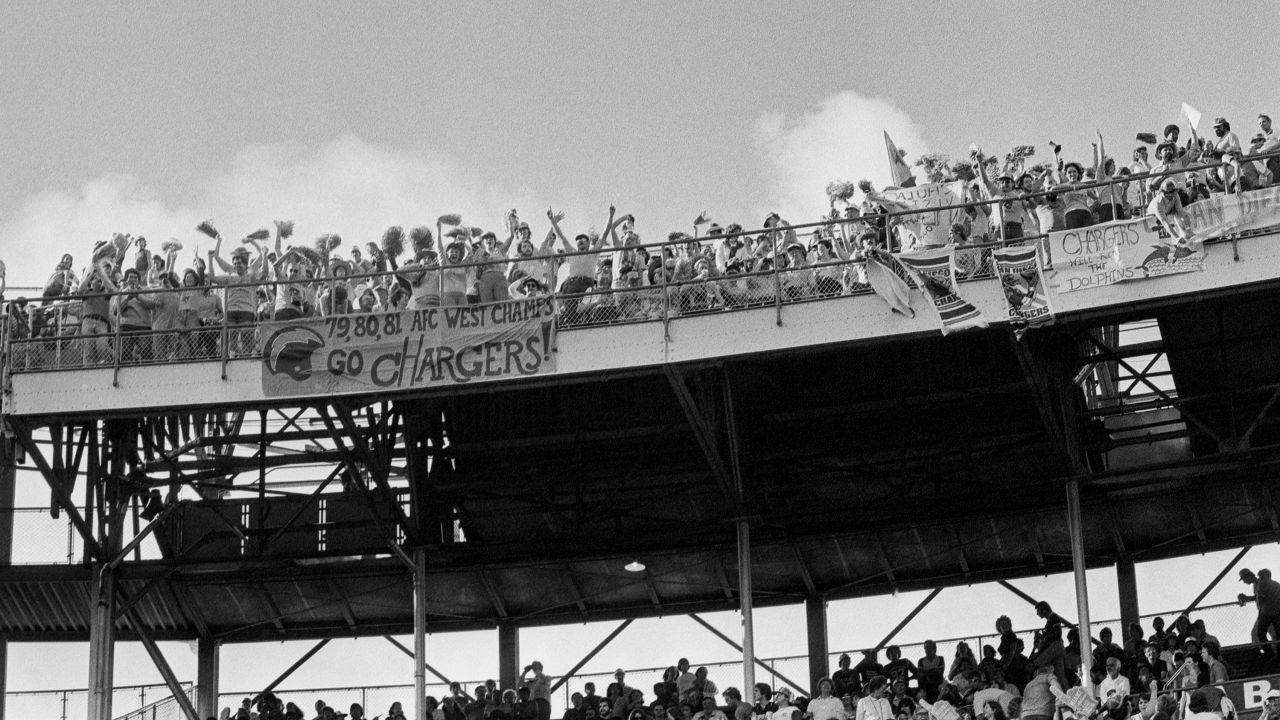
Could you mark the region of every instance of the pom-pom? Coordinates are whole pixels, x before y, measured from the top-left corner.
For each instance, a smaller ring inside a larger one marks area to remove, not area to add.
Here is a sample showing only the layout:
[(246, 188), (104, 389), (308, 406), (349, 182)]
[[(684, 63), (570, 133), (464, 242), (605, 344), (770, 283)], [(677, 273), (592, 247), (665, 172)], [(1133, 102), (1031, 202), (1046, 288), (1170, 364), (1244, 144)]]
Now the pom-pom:
[(473, 226), (469, 228), (470, 233), (471, 237), (475, 238), (481, 236), (484, 232), (482, 228)]
[(858, 181), (857, 185), (859, 190), (865, 194), (869, 194), (874, 192), (874, 187), (870, 181), (866, 179), (863, 179)]
[(196, 226), (196, 230), (214, 239), (220, 239), (220, 235), (213, 225), (211, 220), (206, 220)]
[(292, 252), (300, 256), (308, 262), (316, 266), (320, 266), (324, 265), (324, 259), (321, 253), (312, 248), (305, 246), (297, 246), (290, 249)]
[(833, 181), (826, 186), (826, 192), (832, 204), (838, 201), (848, 202), (854, 195), (857, 190), (857, 186), (853, 183), (848, 181)]
[(702, 210), (699, 214), (697, 218), (695, 218), (694, 223), (695, 226), (698, 226), (712, 222), (707, 210)]
[(430, 229), (424, 225), (411, 229), (410, 236), (415, 255), (420, 252), (431, 249), (434, 243), (433, 235)]
[(438, 224), (445, 226), (456, 226), (461, 224), (462, 218), (460, 214), (454, 213), (442, 215), (438, 218)]
[(1141, 132), (1136, 135), (1136, 139), (1142, 143), (1154, 145), (1157, 144), (1157, 136), (1153, 133)]
[(400, 256), (403, 252), (404, 248), (404, 231), (402, 227), (398, 226), (392, 226), (385, 231), (381, 239), (381, 249), (387, 256), (395, 258)]
[(956, 178), (967, 182), (976, 178), (976, 172), (973, 163), (968, 161), (957, 161), (952, 166), (952, 171)]
[(324, 234), (317, 238), (314, 244), (316, 249), (322, 256), (330, 253), (341, 244), (341, 237), (335, 234)]
[(172, 239), (163, 242), (161, 245), (162, 252), (166, 253), (177, 252), (183, 250), (183, 246), (177, 239)]
[(280, 239), (286, 239), (292, 236), (294, 227), (293, 221), (289, 220), (275, 220), (274, 224), (277, 230), (277, 234)]
[(1025, 158), (1034, 156), (1035, 152), (1034, 146), (1026, 145), (1020, 145), (1014, 147), (1011, 153), (1012, 156), (1016, 158)]
[(99, 241), (94, 248), (92, 256), (92, 263), (96, 265), (101, 260), (113, 258), (116, 250), (114, 244), (108, 241)]
[(445, 236), (458, 240), (465, 241), (470, 238), (470, 229), (465, 227), (454, 227), (444, 234)]
[(264, 228), (253, 232), (244, 238), (247, 241), (252, 240), (256, 241), (265, 240), (270, 237), (270, 231)]

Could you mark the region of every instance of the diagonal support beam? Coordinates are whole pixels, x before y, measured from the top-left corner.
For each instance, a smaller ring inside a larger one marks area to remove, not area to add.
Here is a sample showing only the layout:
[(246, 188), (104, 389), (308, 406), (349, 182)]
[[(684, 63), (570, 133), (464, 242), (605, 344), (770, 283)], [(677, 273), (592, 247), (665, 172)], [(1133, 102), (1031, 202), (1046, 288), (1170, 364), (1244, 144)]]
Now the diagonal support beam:
[(1240, 561), (1247, 553), (1251, 550), (1252, 546), (1245, 546), (1227, 563), (1215, 577), (1191, 602), (1183, 612), (1183, 614), (1188, 614), (1194, 610), (1200, 603)]
[[(383, 638), (412, 659), (416, 659), (415, 653), (392, 636), (384, 635)], [(424, 660), (423, 665), (426, 670), (434, 675), (446, 685), (452, 685), (452, 681)], [(469, 700), (473, 699), (463, 686), (463, 695)]]
[[(691, 613), (689, 617), (702, 626), (718, 638), (739, 652), (743, 652), (743, 647), (697, 614)], [(810, 691), (780, 673), (774, 668), (758, 658), (753, 658), (755, 663), (775, 677), (785, 683), (799, 693), (807, 695)]]
[(281, 684), (305, 663), (313, 657), (331, 641), (331, 638), (326, 638), (319, 641), (280, 675), (265, 687), (258, 694), (254, 696), (252, 702), (255, 703), (265, 694), (272, 691)]
[(137, 613), (120, 583), (114, 583), (115, 592), (126, 608), (124, 615), (156, 667), (175, 700), (188, 720), (200, 720), (198, 713), (166, 659)]
[(628, 618), (622, 622), (602, 640), (577, 663), (573, 666), (550, 687), (550, 692), (553, 693), (561, 687), (592, 659), (600, 652), (633, 622), (635, 618)]
[[(686, 375), (671, 365), (666, 365), (665, 370), (670, 385), (689, 422), (698, 443), (723, 495), (733, 508), (739, 507), (740, 500), (735, 489), (738, 486), (720, 454), (713, 422), (705, 416), (689, 390), (686, 380)], [(734, 511), (734, 516), (741, 514)]]
[[(419, 545), (419, 533), (415, 524), (411, 521), (398, 501), (394, 490), (387, 480), (388, 469), (384, 464), (377, 461), (369, 447), (367, 440), (359, 431), (350, 410), (343, 405), (335, 405), (335, 410), (339, 420), (351, 441), (356, 453), (364, 462), (377, 486), (389, 499), (398, 523), (402, 528), (409, 545), (414, 546)], [(344, 446), (339, 436), (333, 438), (339, 445)], [(321, 410), (327, 418), (328, 413)]]
[[(1137, 370), (1124, 359), (1119, 357), (1115, 360), (1158, 397), (1178, 409), (1181, 416), (1209, 436), (1221, 448), (1226, 447), (1223, 438), (1210, 426), (1196, 417), (1187, 410), (1183, 401), (1170, 395), (1164, 390), (1155, 385), (1142, 373)], [(1090, 335), (1087, 340), (1104, 352), (1115, 352), (1097, 338)]]
[(892, 629), (874, 648), (877, 652), (887, 646), (898, 633), (903, 629), (929, 604), (939, 595), (943, 588), (939, 587), (931, 590), (929, 594)]
[(496, 584), (489, 570), (481, 570), (480, 575), (487, 594), (496, 612), (500, 618), (506, 619), (508, 614), (500, 594), (497, 589)]
[(32, 459), (52, 491), (58, 504), (67, 514), (72, 523), (80, 534), (87, 550), (92, 557), (103, 560), (107, 559), (104, 551), (58, 477), (32, 438), (30, 430), (23, 424), (10, 422), (17, 440)]

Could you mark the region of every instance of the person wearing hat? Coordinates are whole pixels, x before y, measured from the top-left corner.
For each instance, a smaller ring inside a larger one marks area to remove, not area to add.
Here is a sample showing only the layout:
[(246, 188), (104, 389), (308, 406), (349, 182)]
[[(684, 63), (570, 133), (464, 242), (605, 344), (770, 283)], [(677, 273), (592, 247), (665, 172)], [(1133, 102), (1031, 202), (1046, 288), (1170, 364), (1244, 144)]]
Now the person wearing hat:
[(1257, 720), (1280, 720), (1280, 689), (1272, 689), (1268, 691), (1264, 697), (1263, 709)]
[[(792, 705), (792, 693), (790, 689), (785, 687), (781, 687), (774, 691), (772, 698), (772, 703), (777, 708), (766, 714), (766, 720), (800, 720), (802, 713), (799, 708)], [(891, 716), (885, 720), (892, 720)]]
[[(1273, 580), (1269, 570), (1263, 569), (1256, 575), (1249, 568), (1239, 570), (1239, 578), (1242, 583), (1253, 586), (1254, 593), (1250, 596), (1243, 593), (1238, 595), (1238, 602), (1242, 606), (1249, 601), (1255, 601), (1258, 614), (1251, 632), (1252, 643), (1265, 643), (1271, 640), (1280, 640), (1280, 584)], [(1266, 645), (1261, 648), (1261, 655), (1274, 655), (1276, 646)]]
[[(1174, 143), (1165, 142), (1156, 146), (1155, 153), (1157, 164), (1150, 171), (1153, 176), (1147, 182), (1148, 191), (1153, 197), (1157, 196), (1166, 180), (1172, 180), (1176, 186), (1183, 186), (1187, 178), (1185, 173), (1171, 172), (1184, 169), (1191, 163), (1186, 154), (1178, 155), (1178, 148)], [(1190, 204), (1190, 197), (1183, 191), (1182, 200), (1184, 205)]]
[(1171, 235), (1181, 240), (1187, 240), (1193, 232), (1191, 226), (1191, 218), (1185, 209), (1180, 190), (1173, 179), (1167, 178), (1160, 187), (1159, 191), (1149, 204), (1147, 210), (1147, 214), (1154, 216), (1160, 221)]
[(1027, 205), (1019, 191), (1015, 189), (1014, 179), (1009, 172), (1001, 172), (994, 181), (988, 177), (984, 154), (979, 150), (975, 155), (982, 190), (986, 198), (1001, 201), (994, 205), (994, 219), (998, 227), (1003, 224), (1005, 239), (1010, 240), (1023, 237), (1025, 228), (1030, 227), (1033, 220), (1028, 214)]

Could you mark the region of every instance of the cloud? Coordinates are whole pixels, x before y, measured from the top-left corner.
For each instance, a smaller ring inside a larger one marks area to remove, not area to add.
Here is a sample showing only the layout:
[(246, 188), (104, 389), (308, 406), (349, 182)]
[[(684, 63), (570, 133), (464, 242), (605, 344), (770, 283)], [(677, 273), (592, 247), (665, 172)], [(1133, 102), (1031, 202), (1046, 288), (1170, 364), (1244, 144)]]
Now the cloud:
[(855, 91), (846, 91), (824, 98), (814, 108), (794, 116), (768, 112), (756, 121), (755, 143), (765, 162), (766, 190), (772, 208), (794, 223), (810, 221), (830, 210), (824, 189), (830, 181), (869, 179), (879, 187), (890, 183), (888, 160), (883, 137), (886, 131), (898, 146), (908, 151), (908, 163), (928, 149), (914, 121), (889, 100), (864, 96)]
[(280, 145), (246, 147), (211, 177), (193, 179), (188, 203), (171, 202), (142, 178), (112, 174), (92, 179), (74, 191), (50, 190), (29, 197), (8, 220), (0, 223), (0, 258), (7, 262), (10, 286), (41, 286), (62, 252), (74, 253), (77, 268), (85, 264), (94, 241), (109, 238), (112, 232), (126, 232), (160, 241), (176, 236), (186, 246), (179, 259), (185, 266), (198, 243), (206, 251), (211, 241), (193, 230), (200, 219), (213, 218), (225, 237), (238, 237), (279, 219), (295, 220), (297, 236), (305, 240), (329, 232), (343, 236), (345, 246), (377, 240), (388, 225), (433, 225), (437, 215), (460, 212), (466, 222), (499, 231), (506, 209), (519, 208), (522, 217), (533, 222), (550, 203), (525, 187), (513, 186), (509, 179), (492, 182), (450, 157), (430, 150), (408, 151), (374, 145), (350, 135), (316, 148)]

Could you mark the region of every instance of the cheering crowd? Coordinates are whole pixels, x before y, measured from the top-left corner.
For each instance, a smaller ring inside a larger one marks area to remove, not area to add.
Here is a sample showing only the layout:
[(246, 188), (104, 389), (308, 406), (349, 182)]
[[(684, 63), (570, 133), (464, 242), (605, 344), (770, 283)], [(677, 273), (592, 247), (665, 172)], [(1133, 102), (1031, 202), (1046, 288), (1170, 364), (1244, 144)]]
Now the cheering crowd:
[[(932, 640), (923, 643), (923, 656), (912, 663), (897, 646), (887, 646), (883, 665), (876, 650), (865, 650), (857, 665), (844, 653), (833, 675), (815, 680), (812, 697), (758, 682), (747, 701), (735, 686), (720, 691), (705, 666), (694, 670), (684, 657), (667, 669), (649, 692), (628, 685), (625, 671), (619, 668), (601, 696), (591, 681), (572, 694), (563, 720), (979, 720), (1048, 720), (1061, 710), (1065, 718), (1104, 717), (1108, 720), (1234, 720), (1235, 707), (1218, 686), (1229, 678), (1219, 639), (1207, 631), (1204, 621), (1180, 614), (1170, 627), (1155, 617), (1150, 635), (1133, 623), (1124, 646), (1115, 643), (1110, 628), (1101, 628), (1090, 653), (1094, 696), (1080, 703), (1080, 677), (1082, 649), (1078, 632), (1042, 601), (1035, 608), (1045, 625), (1036, 632), (1030, 649), (1013, 630), (1008, 616), (996, 619), (997, 645), (981, 645), (979, 657), (967, 643), (960, 641), (951, 660), (939, 656)], [(553, 684), (538, 661), (526, 667), (516, 688), (500, 689), (492, 679), (467, 694), (459, 683), (452, 683), (448, 698), (425, 698), (433, 720), (550, 720)], [(1276, 625), (1280, 620), (1280, 586), (1265, 570), (1240, 572), (1241, 581), (1253, 587), (1253, 595), (1240, 594), (1240, 603), (1255, 602), (1260, 616), (1252, 640), (1280, 640)], [(299, 720), (306, 717), (299, 708), (269, 692), (254, 699), (246, 698), (237, 713), (222, 713), (237, 720)], [(358, 720), (366, 717), (363, 707), (353, 703), (345, 714), (316, 700), (316, 720), (347, 717)], [(1280, 690), (1266, 700), (1273, 719), (1280, 710)], [(398, 701), (383, 718), (404, 717)], [(1261, 653), (1275, 658), (1275, 649), (1261, 644)]]
[[(610, 208), (604, 230), (566, 234), (564, 213), (547, 210), (548, 231), (540, 242), (514, 209), (504, 215), (500, 233), (464, 224), (460, 215), (441, 215), (435, 227), (387, 228), (380, 241), (345, 246), (337, 235), (322, 235), (312, 243), (294, 243), (291, 221), (250, 233), (225, 253), (223, 235), (208, 221), (195, 228), (212, 246), (203, 257), (197, 249), (183, 264), (184, 242), (170, 239), (153, 252), (145, 238), (120, 233), (93, 246), (87, 266), (77, 273), (73, 254), (62, 255), (37, 302), (20, 297), (6, 306), (11, 340), (77, 337), (61, 361), (104, 365), (118, 352), (122, 364), (217, 357), (225, 344), (230, 357), (252, 355), (257, 322), (436, 307), (541, 297), (557, 291), (560, 327), (652, 319), (855, 293), (869, 289), (864, 261), (869, 254), (952, 245), (977, 247), (956, 254), (961, 278), (987, 273), (983, 243), (1021, 243), (1045, 233), (1145, 214), (1158, 217), (1169, 234), (1183, 239), (1190, 233), (1185, 208), (1215, 193), (1261, 188), (1280, 179), (1280, 158), (1248, 159), (1280, 150), (1269, 116), (1258, 116), (1259, 131), (1246, 149), (1225, 118), (1214, 121), (1214, 139), (1191, 134), (1184, 142), (1177, 124), (1166, 127), (1161, 139), (1144, 135), (1126, 168), (1104, 155), (1100, 136), (1088, 165), (1063, 159), (1061, 146), (1051, 143), (1051, 160), (1032, 165), (1035, 148), (1021, 145), (999, 159), (971, 146), (967, 161), (931, 153), (917, 160), (920, 176), (901, 184), (961, 182), (963, 210), (942, 232), (924, 233), (920, 216), (893, 216), (912, 209), (895, 186), (878, 190), (869, 183), (832, 182), (827, 189), (832, 213), (802, 235), (776, 213), (766, 216), (761, 231), (746, 233), (740, 223), (718, 225), (702, 214), (694, 223), (695, 236), (673, 231), (662, 244), (642, 245), (635, 218)], [(1149, 164), (1147, 144), (1155, 144), (1155, 165)]]

